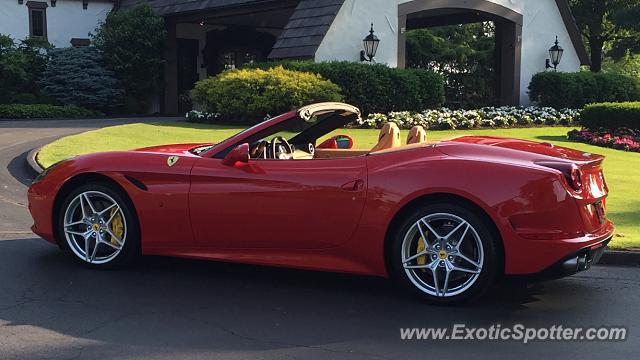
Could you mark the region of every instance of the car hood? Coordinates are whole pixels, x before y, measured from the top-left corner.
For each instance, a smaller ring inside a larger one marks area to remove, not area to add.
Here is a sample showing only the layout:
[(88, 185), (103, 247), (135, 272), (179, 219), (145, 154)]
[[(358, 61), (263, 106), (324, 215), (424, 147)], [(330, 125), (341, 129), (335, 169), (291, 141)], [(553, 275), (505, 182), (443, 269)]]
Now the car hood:
[(192, 151), (199, 148), (206, 147), (214, 145), (213, 143), (189, 143), (185, 144), (174, 144), (154, 146), (142, 148), (133, 151), (146, 152), (164, 153), (171, 154), (179, 155), (188, 154), (193, 154)]
[[(465, 146), (455, 146), (455, 144), (465, 144), (482, 145), (479, 147), (473, 145), (473, 151), (477, 153), (478, 150), (485, 148), (487, 155), (511, 157), (520, 160), (529, 161), (552, 158), (555, 160), (562, 160), (579, 163), (595, 163), (600, 162), (605, 158), (601, 155), (598, 155), (558, 146), (545, 142), (540, 143), (532, 141), (517, 139), (497, 137), (481, 136), (465, 136), (443, 142), (444, 146), (439, 148), (443, 153), (453, 156), (460, 156), (472, 150)], [(502, 151), (497, 149), (509, 149), (510, 151)], [(496, 149), (495, 152), (489, 149)]]

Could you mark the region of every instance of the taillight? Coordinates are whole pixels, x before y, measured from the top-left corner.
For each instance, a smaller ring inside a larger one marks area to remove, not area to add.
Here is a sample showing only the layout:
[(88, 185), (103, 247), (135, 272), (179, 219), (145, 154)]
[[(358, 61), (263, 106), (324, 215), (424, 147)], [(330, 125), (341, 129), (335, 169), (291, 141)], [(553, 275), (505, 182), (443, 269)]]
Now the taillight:
[(543, 166), (557, 170), (562, 172), (567, 182), (573, 190), (578, 191), (582, 190), (582, 173), (577, 165), (572, 163), (559, 162), (547, 161), (536, 162), (537, 165)]
[(582, 174), (579, 168), (574, 164), (572, 164), (570, 175), (571, 179), (570, 184), (574, 190), (578, 191), (582, 189)]
[(606, 192), (608, 193), (609, 190), (602, 170), (599, 173), (599, 177), (602, 182), (603, 185)]

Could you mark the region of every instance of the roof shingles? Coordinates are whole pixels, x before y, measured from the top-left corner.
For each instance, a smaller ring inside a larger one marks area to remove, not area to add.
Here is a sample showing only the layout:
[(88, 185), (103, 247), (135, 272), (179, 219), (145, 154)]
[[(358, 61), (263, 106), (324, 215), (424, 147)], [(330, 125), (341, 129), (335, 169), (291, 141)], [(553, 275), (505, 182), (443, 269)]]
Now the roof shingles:
[[(264, 0), (146, 0), (158, 15), (170, 15), (195, 11), (212, 9), (228, 7), (249, 4), (253, 3), (264, 2)], [(141, 0), (121, 0), (121, 7), (128, 8), (135, 6)]]
[(284, 30), (281, 34), (269, 55), (269, 59), (298, 58), (311, 58), (315, 56), (315, 53), (343, 4), (345, 0), (301, 0), (299, 4), (296, 8)]
[[(298, 58), (312, 58), (330, 27), (343, 4), (345, 0), (300, 0), (283, 32), (282, 32), (269, 55), (269, 59)], [(228, 7), (264, 2), (266, 0), (146, 0), (158, 15), (168, 15)], [(140, 0), (122, 0), (121, 7), (126, 8), (134, 6)]]

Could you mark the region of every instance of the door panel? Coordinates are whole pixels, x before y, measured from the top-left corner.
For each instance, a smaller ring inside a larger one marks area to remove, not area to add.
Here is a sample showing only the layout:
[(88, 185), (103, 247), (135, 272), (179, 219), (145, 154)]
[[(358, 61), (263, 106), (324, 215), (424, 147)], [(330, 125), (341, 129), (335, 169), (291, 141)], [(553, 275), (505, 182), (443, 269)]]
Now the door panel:
[(283, 248), (318, 249), (338, 246), (348, 241), (356, 228), (363, 209), (366, 191), (366, 163), (364, 157), (340, 159), (317, 160), (251, 160), (250, 163), (233, 167), (223, 165), (220, 159), (203, 158), (197, 161), (192, 172), (192, 183), (190, 195), (190, 206), (196, 242), (199, 246), (226, 248)]

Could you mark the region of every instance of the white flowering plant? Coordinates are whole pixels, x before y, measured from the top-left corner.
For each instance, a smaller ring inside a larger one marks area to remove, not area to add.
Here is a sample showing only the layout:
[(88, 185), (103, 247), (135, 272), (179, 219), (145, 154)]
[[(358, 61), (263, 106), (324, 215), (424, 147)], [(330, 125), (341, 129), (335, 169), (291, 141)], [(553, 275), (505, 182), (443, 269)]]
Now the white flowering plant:
[[(557, 110), (553, 108), (532, 106), (528, 107), (518, 107), (504, 106), (502, 107), (488, 107), (471, 110), (453, 110), (446, 108), (432, 109), (421, 112), (410, 112), (406, 111), (392, 112), (387, 114), (373, 113), (359, 120), (357, 125), (362, 128), (380, 128), (387, 122), (394, 122), (402, 129), (410, 129), (418, 124), (426, 129), (439, 130), (472, 129), (476, 128), (548, 126), (563, 125), (576, 125), (580, 114), (580, 110), (570, 109)], [(196, 110), (192, 110), (185, 114), (187, 121), (194, 122), (214, 123), (220, 119), (220, 113), (210, 113)], [(263, 120), (267, 120), (272, 117), (268, 115)]]
[(212, 123), (217, 121), (220, 117), (220, 113), (210, 113), (202, 111), (195, 110), (191, 110), (185, 114), (185, 117), (188, 122), (207, 123)]
[(416, 125), (420, 125), (427, 129), (435, 130), (460, 129), (469, 129), (487, 127), (511, 127), (518, 126), (522, 127), (535, 126), (576, 125), (581, 110), (569, 109), (557, 110), (553, 108), (532, 106), (528, 107), (520, 107), (504, 106), (502, 107), (488, 107), (472, 110), (453, 110), (445, 108), (426, 110), (420, 113), (408, 112), (394, 112), (387, 114), (374, 113), (359, 121), (359, 126), (365, 128), (381, 128), (385, 123), (390, 121), (394, 122), (402, 129), (409, 129)]

